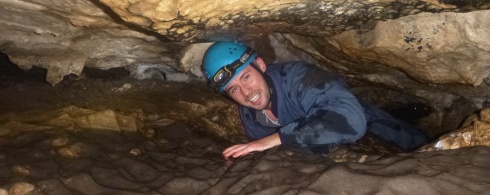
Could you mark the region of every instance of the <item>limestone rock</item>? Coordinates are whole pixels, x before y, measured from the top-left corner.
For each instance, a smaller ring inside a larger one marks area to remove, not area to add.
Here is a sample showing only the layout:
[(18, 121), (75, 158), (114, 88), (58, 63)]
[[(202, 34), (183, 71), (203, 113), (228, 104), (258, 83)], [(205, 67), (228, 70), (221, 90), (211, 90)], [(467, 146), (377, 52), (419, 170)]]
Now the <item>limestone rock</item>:
[[(113, 131), (49, 131), (41, 131), (12, 133), (7, 136), (20, 143), (10, 145), (0, 138), (0, 147), (7, 152), (0, 154), (0, 177), (3, 181), (0, 194), (10, 194), (14, 191), (23, 194), (196, 194), (377, 194), (485, 194), (490, 188), (490, 147), (478, 146), (439, 151), (387, 154), (376, 159), (363, 161), (335, 163), (327, 156), (308, 153), (280, 147), (276, 147), (259, 153), (255, 153), (227, 161), (222, 156), (222, 149), (227, 147), (230, 143), (199, 136), (193, 133), (182, 134), (185, 139), (176, 139), (162, 145), (145, 139), (139, 135), (131, 133), (123, 134)], [(51, 151), (69, 147), (78, 158), (61, 158)], [(170, 126), (162, 126), (163, 130), (169, 132), (166, 136), (176, 136), (182, 128), (175, 125), (182, 122), (178, 121)], [(53, 139), (67, 138), (59, 144), (53, 145)], [(370, 146), (376, 140), (367, 140), (363, 145)], [(193, 123), (184, 123), (191, 128)], [(486, 109), (481, 115), (490, 113)], [(17, 168), (11, 174), (12, 166)], [(19, 178), (29, 182), (20, 182)]]
[(112, 189), (104, 187), (95, 182), (88, 174), (82, 174), (78, 175), (72, 176), (62, 180), (62, 181), (66, 187), (67, 188), (78, 192), (82, 192), (88, 194), (106, 194), (115, 193)]
[(186, 72), (190, 72), (195, 75), (199, 77), (203, 77), (202, 72), (200, 66), (202, 63), (203, 58), (204, 54), (207, 49), (212, 43), (202, 43), (198, 44), (193, 44), (183, 49), (182, 54), (183, 52), (183, 56), (181, 59), (180, 63), (182, 67), (182, 69)]
[(448, 133), (442, 136), (435, 141), (425, 146), (417, 151), (429, 151), (442, 150), (455, 149), (464, 147), (477, 146), (490, 146), (490, 124), (488, 116), (490, 112), (490, 109), (485, 109), (480, 112), (481, 119), (474, 122), (471, 126), (454, 131)]
[(41, 181), (37, 184), (42, 187), (42, 192), (44, 192), (46, 194), (68, 194), (72, 193), (72, 192), (65, 188), (59, 179), (50, 179)]
[(168, 182), (166, 186), (162, 187), (163, 188), (159, 191), (164, 194), (192, 194), (197, 192), (198, 193), (203, 191), (209, 188), (209, 183), (205, 181), (198, 180), (191, 177), (184, 177), (180, 178), (175, 178)]
[[(23, 119), (27, 121), (9, 121), (0, 126), (0, 135), (6, 135), (11, 132), (30, 131), (38, 131), (55, 128), (53, 127), (70, 130), (87, 129), (96, 129), (120, 131), (128, 131), (135, 132), (141, 130), (143, 127), (142, 118), (142, 114), (139, 110), (129, 114), (117, 113), (112, 110), (108, 109), (100, 111), (96, 111), (88, 109), (79, 108), (74, 106), (69, 106), (61, 109), (49, 112), (41, 113), (38, 115), (31, 115), (29, 119)], [(37, 124), (32, 124), (32, 121), (36, 121)]]
[(439, 2), (423, 0), (411, 1), (326, 1), (314, 2), (302, 0), (274, 1), (255, 1), (244, 3), (238, 3), (231, 1), (204, 1), (162, 0), (142, 1), (124, 0), (120, 1), (108, 0), (97, 1), (83, 0), (61, 0), (56, 3), (45, 0), (39, 0), (34, 2), (14, 1), (1, 1), (0, 17), (1, 23), (0, 51), (7, 54), (10, 60), (26, 71), (34, 66), (47, 69), (46, 81), (54, 85), (58, 83), (68, 74), (80, 76), (84, 67), (107, 69), (117, 67), (134, 67), (149, 65), (168, 68), (176, 71), (169, 73), (175, 76), (174, 80), (187, 81), (186, 75), (178, 74), (183, 70), (199, 74), (197, 70), (189, 70), (187, 65), (179, 65), (178, 54), (186, 44), (176, 43), (183, 40), (191, 41), (202, 40), (248, 40), (279, 32), (308, 35), (310, 37), (328, 37), (353, 28), (358, 29), (371, 21), (380, 20), (391, 20), (403, 16), (424, 12), (439, 12), (443, 11), (464, 12), (488, 8), (488, 3), (479, 1), (466, 1), (455, 4), (449, 1)]
[(109, 109), (100, 111), (96, 111), (85, 109), (78, 108), (73, 106), (71, 106), (64, 108), (60, 109), (56, 114), (60, 115), (49, 120), (44, 124), (48, 125), (72, 129), (76, 128), (89, 129), (101, 129), (121, 131), (137, 131), (140, 127), (137, 113), (132, 114), (127, 116), (122, 114), (116, 113)]
[(52, 127), (47, 126), (31, 124), (28, 124), (17, 121), (9, 121), (4, 124), (0, 125), (0, 135), (6, 135), (11, 132), (28, 131), (40, 131), (49, 129)]
[(490, 123), (490, 109), (485, 109), (480, 112), (480, 117), (481, 121), (485, 122)]
[(201, 74), (198, 65), (203, 52), (209, 43), (201, 43), (205, 41), (230, 40), (247, 41), (259, 51), (266, 60), (278, 62), (301, 59), (338, 72), (349, 78), (386, 86), (437, 104), (439, 110), (447, 108), (453, 95), (481, 99), (471, 101), (486, 101), (485, 93), (490, 87), (483, 83), (488, 80), (490, 74), (487, 62), (490, 57), (486, 30), (489, 5), (488, 1), (466, 1), (462, 2), (417, 0), (413, 1), (319, 1), (291, 0), (278, 2), (274, 1), (257, 1), (242, 3), (227, 1), (191, 1), (173, 0), (131, 1), (127, 0), (117, 1), (61, 0), (56, 3), (44, 0), (32, 2), (16, 1), (0, 1), (0, 52), (5, 53), (10, 61), (26, 71), (34, 66), (47, 69), (46, 80), (54, 85), (70, 74), (81, 77), (83, 67), (105, 70), (121, 66), (139, 79), (157, 78), (188, 83)]
[(423, 13), (404, 17), (397, 20), (379, 22), (371, 29), (364, 31), (351, 30), (333, 37), (331, 42), (345, 53), (354, 58), (364, 63), (371, 61), (376, 61), (401, 70), (420, 81), (439, 84), (456, 83), (476, 86), (481, 84), (484, 79), (490, 76), (490, 66), (488, 62), (490, 58), (490, 42), (487, 38), (490, 34), (486, 27), (490, 25), (490, 21), (485, 18), (490, 18), (490, 11), (477, 11), (470, 13), (447, 13), (437, 14)]
[[(156, 37), (141, 31), (136, 31), (115, 21), (97, 2), (85, 0), (62, 0), (55, 3), (42, 0), (37, 2), (9, 1), (1, 2), (0, 18), (2, 27), (0, 31), (2, 35), (0, 39), (1, 51), (9, 55), (10, 60), (26, 71), (33, 66), (41, 67), (47, 69), (46, 81), (52, 84), (60, 82), (65, 75), (73, 74), (80, 76), (85, 66), (106, 69), (114, 67), (128, 66), (140, 63), (160, 63), (176, 67), (176, 61), (162, 55), (167, 52), (166, 47), (162, 45)], [(176, 44), (170, 44), (172, 48), (178, 48)]]
[(73, 144), (59, 148), (57, 151), (59, 155), (65, 158), (72, 159), (76, 159), (80, 158), (87, 157), (91, 156), (93, 154), (94, 150), (93, 148), (83, 143), (78, 142)]
[(10, 195), (26, 195), (30, 194), (35, 190), (35, 186), (29, 183), (16, 183), (10, 187), (9, 192)]
[(29, 167), (27, 166), (20, 165), (16, 165), (11, 168), (13, 172), (17, 174), (18, 175), (22, 176), (26, 176), (30, 175)]
[(200, 116), (207, 112), (209, 108), (203, 105), (196, 103), (183, 101), (179, 101), (178, 103), (180, 108), (191, 111), (190, 113), (194, 114), (196, 116), (190, 116), (188, 117), (193, 117)]
[[(488, 179), (482, 179), (485, 181), (474, 183), (475, 179), (488, 177), (490, 173), (487, 169), (489, 161), (489, 147), (472, 147), (454, 150), (408, 154), (401, 154), (388, 156), (372, 162), (364, 163), (344, 163), (336, 164), (322, 158), (305, 154), (284, 155), (283, 151), (271, 151), (262, 157), (254, 160), (249, 157), (236, 162), (233, 169), (227, 171), (219, 182), (205, 192), (207, 194), (309, 194), (368, 194), (373, 193), (386, 194), (484, 194), (489, 190)], [(270, 167), (268, 171), (263, 171), (265, 166)], [(291, 159), (301, 159), (299, 162)], [(245, 167), (240, 169), (234, 167)], [(455, 166), (459, 168), (450, 168)]]
[[(278, 2), (272, 1), (253, 1), (245, 3), (239, 3), (224, 0), (212, 1), (184, 1), (180, 0), (166, 1), (161, 0), (147, 1), (133, 1), (125, 0), (121, 1), (107, 0), (100, 1), (108, 6), (124, 20), (155, 31), (174, 40), (191, 40), (207, 38), (213, 38), (217, 35), (229, 34), (236, 35), (246, 31), (251, 36), (256, 36), (260, 34), (268, 34), (272, 32), (285, 31), (290, 33), (307, 34), (311, 36), (320, 36), (331, 35), (357, 26), (370, 20), (393, 19), (399, 16), (427, 11), (455, 10), (459, 7), (463, 9), (468, 6), (479, 7), (485, 7), (484, 4), (478, 4), (466, 3), (455, 5), (429, 1), (374, 1), (370, 2), (362, 1), (325, 1), (315, 2), (299, 0), (291, 0)], [(145, 8), (152, 7), (152, 9)]]
[(64, 136), (61, 136), (55, 139), (51, 140), (51, 145), (54, 147), (58, 147), (66, 145), (69, 141), (69, 139), (68, 138)]
[(164, 118), (160, 119), (157, 119), (151, 122), (150, 125), (151, 126), (161, 127), (165, 127), (174, 123), (175, 123), (175, 120)]
[(170, 81), (183, 82), (190, 82), (193, 78), (188, 74), (182, 72), (165, 64), (145, 64), (141, 63), (127, 68), (130, 72), (132, 77), (142, 80), (147, 79), (157, 79)]

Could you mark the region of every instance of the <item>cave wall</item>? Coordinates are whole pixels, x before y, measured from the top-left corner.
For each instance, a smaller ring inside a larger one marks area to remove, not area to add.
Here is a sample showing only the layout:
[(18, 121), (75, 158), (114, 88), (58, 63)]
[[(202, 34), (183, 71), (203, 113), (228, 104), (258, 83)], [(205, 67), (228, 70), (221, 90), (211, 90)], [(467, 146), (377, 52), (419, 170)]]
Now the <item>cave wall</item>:
[[(362, 97), (376, 102), (382, 99), (393, 99), (405, 96), (434, 106), (436, 113), (430, 117), (431, 125), (437, 120), (439, 130), (444, 120), (448, 120), (447, 111), (455, 108), (455, 102), (465, 102), (462, 107), (483, 108), (490, 99), (487, 93), (490, 83), (490, 53), (489, 31), (490, 0), (472, 1), (418, 0), (414, 1), (390, 0), (364, 1), (308, 1), (302, 0), (237, 2), (224, 0), (213, 1), (153, 0), (149, 1), (135, 0), (19, 0), (15, 1), (0, 1), (0, 51), (8, 56), (9, 60), (26, 71), (34, 66), (47, 69), (46, 81), (54, 85), (70, 74), (81, 76), (84, 67), (107, 69), (124, 66), (135, 78), (146, 79), (141, 74), (156, 70), (165, 74), (160, 78), (188, 81), (195, 76), (202, 77), (199, 67), (203, 51), (208, 47), (210, 41), (225, 40), (234, 40), (246, 42), (257, 49), (268, 63), (295, 60), (304, 60), (342, 74)], [(377, 86), (381, 91), (363, 89), (366, 85)]]
[(438, 14), (426, 13), (405, 17), (391, 21), (379, 22), (373, 29), (361, 31), (357, 30), (351, 30), (332, 37), (329, 41), (340, 50), (361, 63), (375, 61), (401, 70), (420, 82), (429, 82), (435, 84), (457, 84), (478, 86), (490, 76), (490, 55), (490, 42), (487, 38), (490, 34), (489, 11), (475, 11), (470, 14), (464, 13), (442, 13)]
[(27, 70), (35, 66), (47, 69), (46, 81), (54, 85), (62, 80), (64, 76), (71, 74), (80, 76), (84, 66), (95, 68), (106, 69), (118, 67), (148, 64), (163, 64), (173, 67), (178, 67), (175, 55), (182, 47), (181, 43), (162, 42), (161, 37), (156, 33), (139, 29), (133, 26), (129, 25), (114, 17), (97, 1), (81, 0), (63, 0), (57, 1), (36, 0), (32, 1), (0, 1), (0, 51), (8, 55), (10, 60), (21, 68)]

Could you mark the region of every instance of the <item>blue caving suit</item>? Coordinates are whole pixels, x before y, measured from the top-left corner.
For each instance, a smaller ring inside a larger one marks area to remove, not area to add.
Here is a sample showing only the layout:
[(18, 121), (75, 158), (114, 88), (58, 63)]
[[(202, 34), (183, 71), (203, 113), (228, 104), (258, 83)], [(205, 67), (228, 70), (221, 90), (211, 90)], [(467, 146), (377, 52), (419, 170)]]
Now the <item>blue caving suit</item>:
[(305, 62), (298, 61), (286, 63), (268, 65), (266, 71), (266, 79), (271, 91), (272, 112), (278, 119), (279, 126), (265, 126), (259, 121), (257, 115), (261, 113), (253, 109), (241, 106), (239, 107), (240, 115), (247, 136), (252, 140), (256, 140), (278, 132), (283, 145), (324, 153), (330, 146), (354, 142), (369, 132), (379, 137), (383, 140), (407, 151), (414, 149), (426, 143), (427, 139), (425, 135), (415, 127), (405, 122), (396, 119), (384, 111), (364, 102), (360, 102), (347, 88), (346, 84), (341, 77), (333, 73), (321, 70), (316, 67)]

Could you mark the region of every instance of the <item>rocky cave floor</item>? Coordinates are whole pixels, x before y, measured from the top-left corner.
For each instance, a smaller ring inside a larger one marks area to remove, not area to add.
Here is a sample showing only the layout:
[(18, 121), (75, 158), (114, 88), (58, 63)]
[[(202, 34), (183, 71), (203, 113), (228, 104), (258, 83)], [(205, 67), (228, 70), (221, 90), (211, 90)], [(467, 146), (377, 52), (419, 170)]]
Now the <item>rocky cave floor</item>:
[[(24, 73), (3, 70), (0, 85), (0, 194), (199, 194), (458, 194), (490, 194), (490, 148), (481, 146), (442, 151), (414, 153), (396, 153), (386, 150), (376, 155), (367, 155), (341, 150), (327, 156), (302, 153), (284, 148), (278, 148), (229, 161), (222, 158), (221, 151), (232, 142), (243, 139), (238, 134), (221, 137), (202, 132), (202, 124), (194, 124), (187, 118), (196, 116), (195, 112), (181, 108), (183, 102), (192, 102), (196, 112), (201, 112), (196, 105), (206, 105), (206, 100), (217, 100), (226, 105), (227, 100), (216, 96), (201, 83), (173, 83), (161, 80), (132, 80), (117, 74), (99, 75), (95, 78), (88, 74), (81, 78), (67, 78), (60, 84), (52, 86), (44, 82), (41, 70)], [(117, 119), (115, 129), (96, 122), (109, 116)], [(184, 110), (190, 113), (178, 113), (173, 110)], [(84, 126), (87, 122), (93, 126)]]

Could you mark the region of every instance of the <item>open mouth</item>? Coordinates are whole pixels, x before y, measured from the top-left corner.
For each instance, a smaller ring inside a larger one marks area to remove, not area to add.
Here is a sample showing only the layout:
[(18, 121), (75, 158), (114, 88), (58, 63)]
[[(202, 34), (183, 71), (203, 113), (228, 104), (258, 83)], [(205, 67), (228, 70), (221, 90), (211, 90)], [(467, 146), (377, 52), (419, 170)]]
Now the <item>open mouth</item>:
[(260, 96), (259, 94), (256, 94), (250, 98), (249, 101), (249, 102), (254, 103), (255, 103), (259, 100)]

